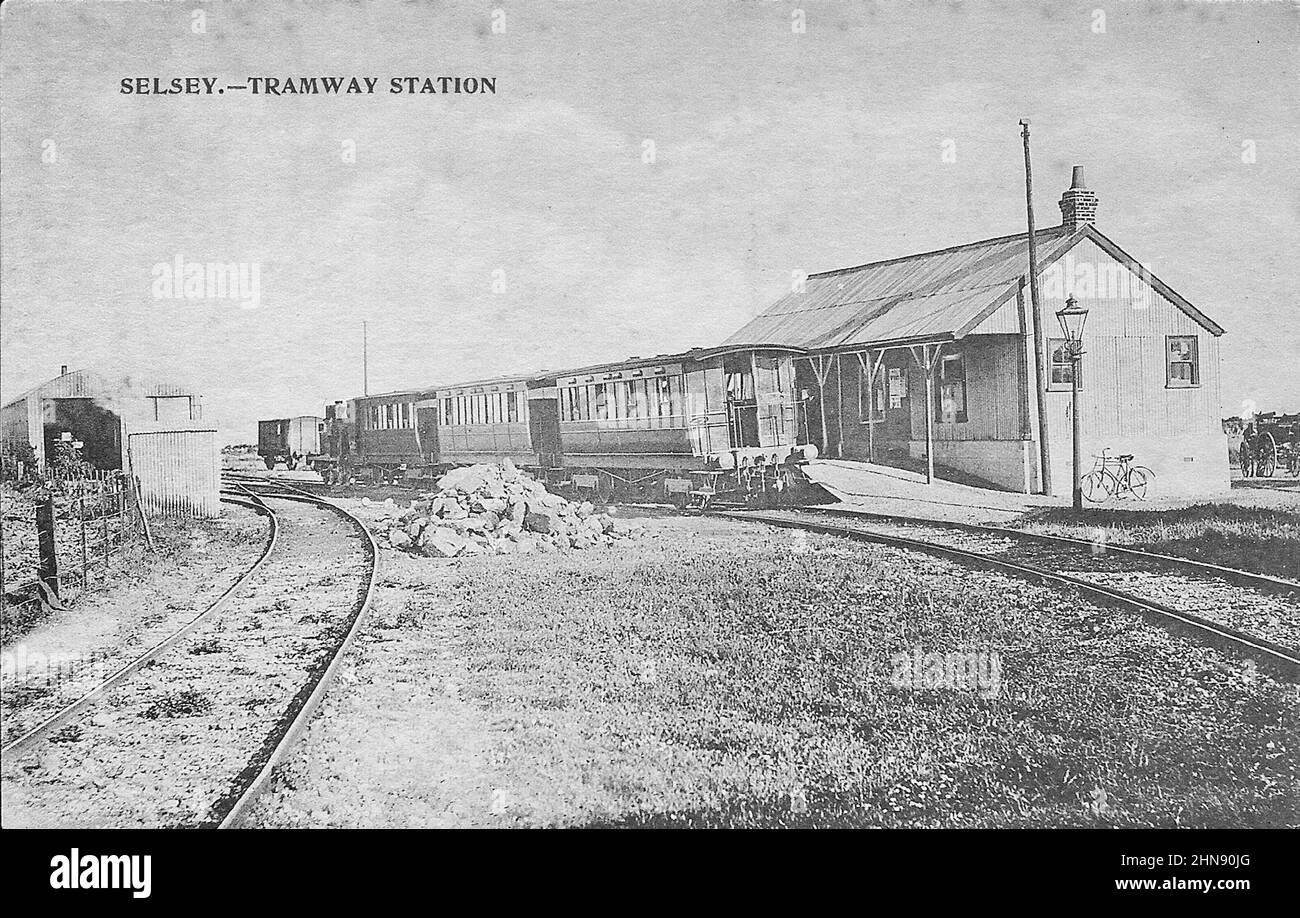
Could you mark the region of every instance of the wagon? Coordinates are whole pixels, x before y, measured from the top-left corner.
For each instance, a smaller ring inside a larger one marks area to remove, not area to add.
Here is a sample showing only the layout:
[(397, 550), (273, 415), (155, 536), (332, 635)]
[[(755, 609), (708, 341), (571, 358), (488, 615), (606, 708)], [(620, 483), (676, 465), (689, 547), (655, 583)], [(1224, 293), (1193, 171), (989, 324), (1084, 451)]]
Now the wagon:
[(1239, 456), (1243, 477), (1272, 477), (1279, 468), (1283, 469), (1293, 477), (1300, 476), (1300, 414), (1282, 415), (1270, 413), (1257, 415), (1248, 423), (1244, 431)]

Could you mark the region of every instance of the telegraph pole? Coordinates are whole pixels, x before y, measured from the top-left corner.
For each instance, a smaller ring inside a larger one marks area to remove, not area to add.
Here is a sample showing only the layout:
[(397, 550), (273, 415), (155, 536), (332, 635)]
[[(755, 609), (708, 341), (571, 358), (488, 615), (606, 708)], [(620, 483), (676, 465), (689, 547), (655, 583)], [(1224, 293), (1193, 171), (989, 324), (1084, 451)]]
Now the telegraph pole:
[(1041, 311), (1032, 191), (1032, 176), (1029, 140), (1029, 119), (1021, 119), (1025, 166), (1028, 234), (1029, 278), (1035, 357), (1034, 363), (1040, 454), (1042, 493), (1051, 495), (1050, 452), (1048, 442), (1048, 420), (1046, 405), (1045, 343)]

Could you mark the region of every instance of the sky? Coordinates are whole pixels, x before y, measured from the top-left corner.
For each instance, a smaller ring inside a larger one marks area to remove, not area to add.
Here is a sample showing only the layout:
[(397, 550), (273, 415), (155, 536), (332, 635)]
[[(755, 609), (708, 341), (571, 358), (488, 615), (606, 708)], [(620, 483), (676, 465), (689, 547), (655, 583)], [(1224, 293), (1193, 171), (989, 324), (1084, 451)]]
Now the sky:
[[(1037, 223), (1053, 226), (1075, 162), (1101, 199), (1097, 227), (1222, 326), (1222, 413), (1237, 414), (1248, 400), (1263, 410), (1299, 411), (1300, 265), (1300, 6), (1286, 3), (869, 3), (763, 0), (668, 2), (328, 3), (11, 0), (0, 8), (0, 398), (6, 401), (71, 365), (186, 382), (200, 391), (225, 443), (255, 441), (256, 419), (320, 413), (324, 403), (362, 393), (362, 323), (367, 324), (369, 392), (671, 352), (718, 343), (786, 292), (794, 276), (1024, 231), (1024, 180), (1019, 118), (1031, 118)], [(247, 77), (376, 76), (373, 96), (121, 94), (122, 78), (216, 77), (223, 86)], [(176, 260), (256, 268), (258, 301), (169, 297), (158, 281)], [(495, 77), (496, 94), (389, 95), (390, 76)]]

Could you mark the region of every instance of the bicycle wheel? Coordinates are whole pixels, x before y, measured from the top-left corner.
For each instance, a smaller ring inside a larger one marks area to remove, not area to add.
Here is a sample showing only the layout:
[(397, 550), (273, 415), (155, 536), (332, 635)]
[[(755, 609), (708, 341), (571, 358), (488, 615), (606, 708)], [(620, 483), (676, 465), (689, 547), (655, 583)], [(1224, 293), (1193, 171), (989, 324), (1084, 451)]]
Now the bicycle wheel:
[(1101, 502), (1107, 499), (1110, 495), (1108, 484), (1108, 477), (1101, 471), (1095, 471), (1085, 476), (1081, 483), (1082, 496), (1090, 502)]
[(1128, 472), (1125, 479), (1126, 489), (1138, 500), (1146, 499), (1149, 486), (1153, 483), (1155, 478), (1154, 473), (1148, 468), (1134, 465)]

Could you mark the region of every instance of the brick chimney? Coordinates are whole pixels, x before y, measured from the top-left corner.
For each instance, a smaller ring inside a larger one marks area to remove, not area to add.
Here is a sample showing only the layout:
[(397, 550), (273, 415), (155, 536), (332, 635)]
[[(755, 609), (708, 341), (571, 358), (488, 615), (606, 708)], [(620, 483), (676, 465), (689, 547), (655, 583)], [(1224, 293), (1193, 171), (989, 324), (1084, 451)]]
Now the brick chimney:
[(1095, 223), (1098, 201), (1096, 193), (1087, 189), (1084, 181), (1082, 165), (1074, 165), (1071, 186), (1063, 195), (1059, 203), (1062, 214), (1063, 224), (1068, 232), (1072, 233), (1083, 226)]

